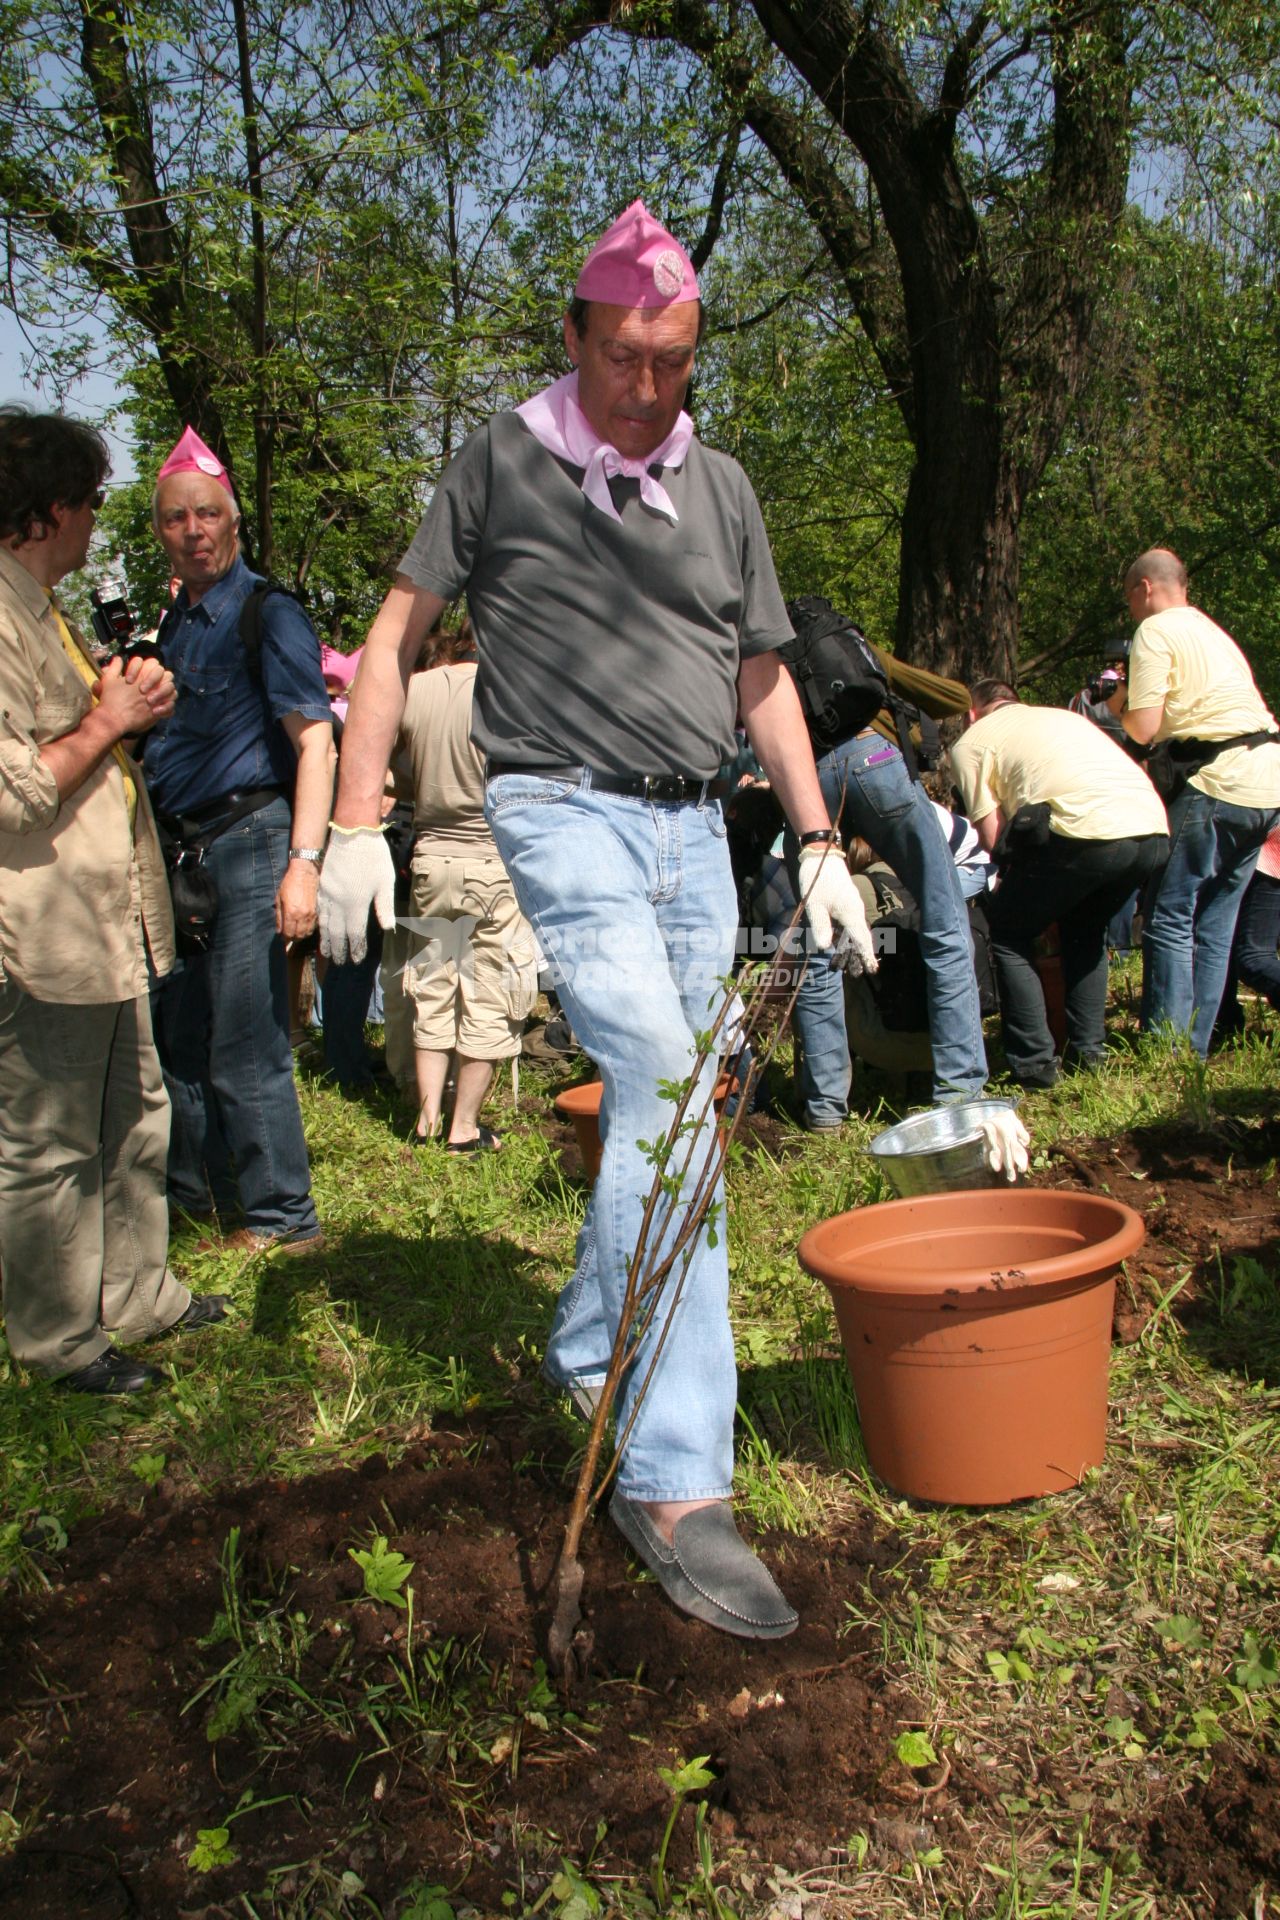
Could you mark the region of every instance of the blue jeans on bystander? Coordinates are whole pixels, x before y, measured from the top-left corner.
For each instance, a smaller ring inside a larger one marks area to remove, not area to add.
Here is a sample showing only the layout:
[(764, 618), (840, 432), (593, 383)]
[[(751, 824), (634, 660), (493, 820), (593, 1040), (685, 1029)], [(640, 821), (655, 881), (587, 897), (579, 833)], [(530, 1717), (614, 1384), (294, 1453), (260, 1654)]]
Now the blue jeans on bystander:
[(274, 900), (287, 863), (291, 820), (289, 804), (282, 797), (244, 818), (213, 842), (205, 858), (218, 888), (218, 912), (210, 950), (181, 957), (174, 972), (159, 983), (155, 996), (156, 1039), (173, 1108), (168, 1177), (170, 1197), (199, 1213), (213, 1202), (222, 1213), (239, 1204), (248, 1227), (263, 1235), (306, 1233), (318, 1225), (310, 1191), (309, 1165), (293, 1071), (285, 947), (275, 929)]
[(1280, 810), (1243, 807), (1212, 798), (1191, 784), (1169, 803), (1170, 850), (1168, 863), (1155, 878), (1146, 901), (1143, 935), (1144, 970), (1142, 1024), (1145, 1032), (1166, 1028), (1189, 1036), (1196, 1053), (1206, 1056), (1224, 988), (1238, 911), (1264, 842), (1280, 818)]
[[(862, 835), (910, 889), (920, 910), (928, 1014), (934, 1069), (934, 1096), (938, 1101), (980, 1094), (988, 1075), (967, 912), (955, 863), (924, 788), (910, 778), (900, 751), (872, 730), (844, 742), (817, 761), (822, 790), (833, 822), (838, 817), (844, 839)], [(805, 1122), (816, 1129), (837, 1127), (846, 1116), (851, 1067), (844, 1012), (843, 975), (829, 966), (829, 953), (812, 955), (796, 1001), (792, 1020), (803, 1052), (799, 1082)], [(795, 841), (788, 833), (789, 866), (796, 884)]]

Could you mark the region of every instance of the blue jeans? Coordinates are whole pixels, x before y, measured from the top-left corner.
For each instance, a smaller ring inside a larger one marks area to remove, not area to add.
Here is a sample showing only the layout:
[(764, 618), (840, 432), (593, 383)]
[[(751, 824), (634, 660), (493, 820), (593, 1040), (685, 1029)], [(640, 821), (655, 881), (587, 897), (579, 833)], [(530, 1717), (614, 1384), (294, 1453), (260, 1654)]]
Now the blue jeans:
[[(910, 779), (899, 750), (872, 732), (846, 741), (817, 761), (821, 787), (833, 821), (838, 818), (845, 840), (862, 835), (910, 889), (920, 910), (929, 1027), (934, 1068), (934, 1096), (937, 1101), (980, 1094), (988, 1075), (965, 898), (951, 853), (924, 789)], [(793, 1021), (803, 1052), (799, 1087), (808, 1125), (837, 1126), (845, 1116), (852, 1070), (844, 1017), (843, 975), (829, 966), (829, 954), (812, 956), (795, 1004)], [(795, 843), (788, 833), (789, 862), (795, 883)]]
[(317, 1224), (310, 1188), (309, 1165), (293, 1071), (285, 948), (274, 922), (274, 899), (287, 863), (291, 815), (283, 797), (243, 819), (212, 843), (205, 860), (218, 886), (219, 908), (209, 951), (182, 956), (175, 971), (159, 983), (155, 998), (156, 1039), (173, 1108), (168, 1177), (170, 1195), (177, 1203), (202, 1212), (212, 1200), (221, 1212), (239, 1204), (249, 1228), (271, 1234), (310, 1230)]
[(1241, 982), (1266, 998), (1272, 1008), (1280, 1011), (1280, 879), (1257, 871), (1251, 879), (1240, 908), (1225, 989), (1215, 1029), (1215, 1045), (1245, 1030), (1245, 1012), (1237, 995)]
[[(572, 1027), (601, 1075), (603, 1159), (578, 1245), (576, 1267), (558, 1302), (545, 1361), (547, 1376), (564, 1386), (598, 1384), (606, 1372), (654, 1171), (644, 1146), (665, 1139), (676, 1109), (660, 1088), (689, 1078), (696, 1036), (714, 1024), (734, 955), (738, 912), (720, 804), (660, 805), (592, 792), (588, 773), (578, 781), (505, 773), (487, 783), (486, 814), (522, 910), (534, 928)], [(620, 1433), (635, 1414), (619, 1474), (619, 1488), (627, 1498), (652, 1501), (727, 1498), (731, 1489), (736, 1370), (728, 1312), (728, 1276), (722, 1183), (716, 1182), (714, 1233), (698, 1232), (678, 1303), (672, 1308), (672, 1281), (623, 1376), (617, 1409)], [(687, 1174), (683, 1198), (663, 1242), (667, 1248), (680, 1229), (688, 1194), (714, 1138), (710, 1118), (677, 1149), (667, 1172)], [(702, 1070), (687, 1113), (691, 1123), (706, 1109), (718, 1066), (713, 1053)], [(637, 1413), (636, 1403), (665, 1329), (661, 1352)]]
[(1188, 1036), (1200, 1056), (1206, 1056), (1224, 987), (1240, 903), (1263, 844), (1280, 817), (1278, 810), (1244, 807), (1214, 799), (1189, 784), (1169, 805), (1170, 851), (1168, 863), (1154, 881), (1146, 905), (1143, 935), (1144, 974), (1142, 1024), (1145, 1032), (1167, 1027)]
[(371, 914), (366, 954), (360, 961), (330, 962), (316, 991), (326, 1070), (341, 1087), (372, 1086), (374, 1081), (371, 1059), (365, 1041), (365, 1023), (374, 1016), (371, 1005), (376, 988), (382, 951), (382, 928)]

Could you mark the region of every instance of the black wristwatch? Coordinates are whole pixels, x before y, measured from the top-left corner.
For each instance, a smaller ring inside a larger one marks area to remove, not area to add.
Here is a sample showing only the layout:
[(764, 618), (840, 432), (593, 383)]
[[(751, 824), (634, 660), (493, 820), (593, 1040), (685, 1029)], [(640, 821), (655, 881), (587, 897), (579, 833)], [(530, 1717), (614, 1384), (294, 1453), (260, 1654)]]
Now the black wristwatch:
[(820, 843), (825, 844), (839, 851), (843, 851), (843, 842), (837, 829), (830, 827), (809, 831), (799, 836), (799, 845), (801, 849)]

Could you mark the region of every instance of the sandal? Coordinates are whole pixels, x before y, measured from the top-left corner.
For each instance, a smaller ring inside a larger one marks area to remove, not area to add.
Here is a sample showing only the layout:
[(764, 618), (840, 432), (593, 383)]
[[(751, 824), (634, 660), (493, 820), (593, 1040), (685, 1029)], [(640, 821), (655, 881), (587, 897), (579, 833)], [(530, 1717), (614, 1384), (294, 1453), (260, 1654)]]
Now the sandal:
[(479, 1151), (496, 1151), (501, 1149), (502, 1143), (500, 1137), (489, 1127), (481, 1125), (476, 1138), (467, 1141), (446, 1143), (444, 1151), (451, 1155), (464, 1155)]

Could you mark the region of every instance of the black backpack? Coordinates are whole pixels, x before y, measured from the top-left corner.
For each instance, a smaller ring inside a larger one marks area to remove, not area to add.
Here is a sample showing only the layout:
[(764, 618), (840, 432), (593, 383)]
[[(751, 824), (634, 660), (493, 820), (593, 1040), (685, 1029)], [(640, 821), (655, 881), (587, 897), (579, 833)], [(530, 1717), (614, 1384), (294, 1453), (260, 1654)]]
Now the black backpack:
[(786, 604), (796, 637), (778, 650), (794, 680), (816, 759), (869, 726), (883, 709), (891, 713), (909, 778), (918, 779), (920, 770), (937, 767), (941, 756), (941, 737), (937, 724), (916, 705), (895, 695), (880, 657), (853, 620), (834, 609), (825, 597), (809, 594)]
[(835, 610), (825, 596), (805, 595), (786, 604), (796, 637), (778, 650), (796, 686), (815, 754), (822, 755), (870, 724), (881, 710), (892, 703), (886, 670), (864, 635), (851, 619)]
[(238, 636), (245, 652), (246, 666), (252, 682), (257, 689), (262, 690), (263, 680), (261, 663), (264, 604), (268, 595), (275, 594), (290, 598), (306, 613), (305, 604), (298, 595), (278, 582), (268, 578), (255, 583), (242, 605), (238, 620)]

